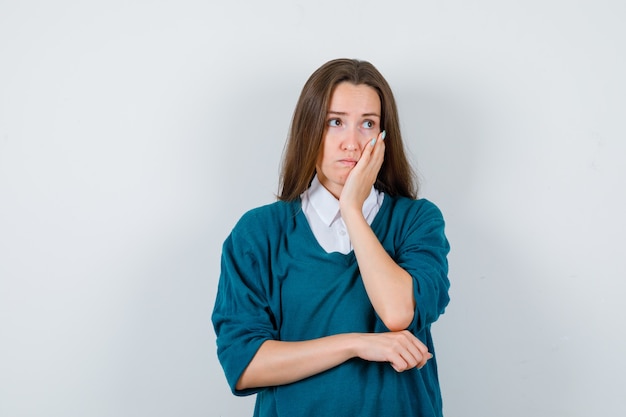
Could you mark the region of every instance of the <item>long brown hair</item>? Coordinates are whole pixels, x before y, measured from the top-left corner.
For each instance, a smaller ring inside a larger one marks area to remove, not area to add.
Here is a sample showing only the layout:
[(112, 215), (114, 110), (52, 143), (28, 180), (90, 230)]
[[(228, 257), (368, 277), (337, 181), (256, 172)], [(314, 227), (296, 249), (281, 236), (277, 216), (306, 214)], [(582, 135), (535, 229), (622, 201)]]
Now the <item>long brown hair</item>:
[(398, 112), (391, 88), (377, 69), (370, 62), (353, 59), (336, 59), (326, 63), (314, 72), (304, 85), (295, 109), (283, 157), (278, 198), (284, 201), (295, 201), (310, 185), (315, 173), (316, 163), (321, 147), (326, 124), (327, 111), (332, 94), (337, 84), (347, 81), (356, 85), (364, 84), (376, 90), (381, 102), (381, 130), (386, 130), (385, 149), (385, 157), (375, 184), (376, 189), (392, 196), (396, 195), (416, 198), (418, 189), (415, 175), (406, 157), (400, 130)]

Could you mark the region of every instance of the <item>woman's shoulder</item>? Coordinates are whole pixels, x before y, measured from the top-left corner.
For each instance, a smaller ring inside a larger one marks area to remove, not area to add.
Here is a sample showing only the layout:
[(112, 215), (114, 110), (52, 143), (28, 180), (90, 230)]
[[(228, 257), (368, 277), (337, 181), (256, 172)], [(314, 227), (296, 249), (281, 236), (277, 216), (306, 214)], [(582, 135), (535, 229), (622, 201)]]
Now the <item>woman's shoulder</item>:
[(442, 212), (437, 205), (428, 199), (422, 198), (415, 199), (402, 196), (390, 196), (386, 194), (383, 201), (388, 203), (389, 210), (393, 213), (405, 216), (416, 216), (422, 218), (443, 218)]
[(279, 201), (253, 208), (244, 213), (236, 224), (233, 230), (260, 230), (277, 227), (294, 218), (301, 209), (301, 205), (300, 200), (292, 201)]
[(300, 209), (301, 205), (300, 200), (294, 201), (283, 201), (279, 200), (274, 202), (253, 208), (249, 210), (242, 215), (241, 220), (246, 220), (251, 219), (258, 220), (264, 218), (270, 218), (287, 216), (291, 216)]

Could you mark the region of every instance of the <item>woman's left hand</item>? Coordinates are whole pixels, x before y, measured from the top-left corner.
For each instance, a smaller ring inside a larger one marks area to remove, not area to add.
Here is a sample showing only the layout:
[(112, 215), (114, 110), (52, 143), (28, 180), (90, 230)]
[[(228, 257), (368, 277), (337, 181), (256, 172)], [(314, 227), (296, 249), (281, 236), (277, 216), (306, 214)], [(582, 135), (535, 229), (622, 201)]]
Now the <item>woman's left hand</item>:
[(376, 182), (377, 176), (383, 163), (385, 147), (383, 131), (377, 137), (367, 144), (363, 150), (359, 160), (348, 176), (342, 190), (339, 200), (342, 213), (351, 210), (362, 211), (363, 203), (370, 193), (372, 185)]
[(400, 331), (406, 329), (411, 323), (415, 314), (415, 298), (413, 294), (413, 280), (410, 274), (401, 267), (391, 258), (366, 220), (363, 211), (363, 204), (370, 193), (383, 163), (385, 148), (382, 132), (373, 144), (368, 143), (362, 153), (361, 157), (346, 179), (339, 200), (342, 219), (345, 223), (358, 265), (362, 280), (371, 303), (378, 316), (390, 331)]

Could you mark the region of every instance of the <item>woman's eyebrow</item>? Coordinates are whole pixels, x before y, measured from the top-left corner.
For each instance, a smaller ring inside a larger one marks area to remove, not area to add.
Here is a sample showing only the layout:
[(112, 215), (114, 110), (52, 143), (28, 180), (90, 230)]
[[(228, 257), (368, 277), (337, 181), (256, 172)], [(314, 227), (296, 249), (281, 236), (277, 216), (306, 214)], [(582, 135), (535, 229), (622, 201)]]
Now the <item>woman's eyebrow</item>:
[[(346, 112), (336, 111), (330, 110), (326, 113), (329, 115), (337, 115), (344, 116), (349, 114)], [(380, 115), (377, 113), (364, 113), (360, 116), (365, 117), (376, 117), (380, 118)]]

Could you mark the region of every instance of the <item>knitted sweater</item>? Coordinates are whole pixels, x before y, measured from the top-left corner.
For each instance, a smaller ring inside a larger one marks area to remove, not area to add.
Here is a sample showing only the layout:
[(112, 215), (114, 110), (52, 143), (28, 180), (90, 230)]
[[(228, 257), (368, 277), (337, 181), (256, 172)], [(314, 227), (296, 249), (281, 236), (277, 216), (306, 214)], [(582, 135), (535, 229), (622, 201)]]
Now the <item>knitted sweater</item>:
[[(355, 358), (324, 372), (294, 383), (281, 386), (239, 391), (234, 386), (262, 343), (267, 340), (303, 341), (335, 334), (357, 332), (369, 333), (389, 331), (377, 316), (365, 291), (354, 252), (347, 254), (325, 252), (317, 242), (302, 211), (300, 200), (292, 202), (277, 202), (248, 211), (239, 221), (223, 245), (220, 280), (212, 318), (217, 338), (218, 356), (232, 391), (236, 396), (258, 393), (254, 416), (262, 417), (347, 416), (374, 417), (397, 416), (438, 417), (442, 415), (442, 404), (437, 372), (436, 355), (422, 368), (398, 373), (387, 363), (370, 362)], [(444, 231), (444, 221), (438, 208), (432, 202), (385, 195), (382, 206), (371, 227), (388, 254), (413, 277), (416, 308), (413, 321), (408, 328), (435, 354), (429, 326), (443, 313), (449, 301), (449, 288), (447, 256), (449, 247)]]

